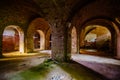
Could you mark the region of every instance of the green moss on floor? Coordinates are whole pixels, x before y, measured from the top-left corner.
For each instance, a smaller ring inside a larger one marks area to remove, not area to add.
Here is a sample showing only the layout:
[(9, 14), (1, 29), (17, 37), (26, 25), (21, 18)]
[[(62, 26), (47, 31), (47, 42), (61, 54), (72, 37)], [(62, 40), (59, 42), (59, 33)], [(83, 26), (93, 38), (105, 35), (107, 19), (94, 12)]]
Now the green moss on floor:
[[(54, 69), (56, 68), (54, 67), (60, 67), (61, 69), (62, 70), (69, 74), (71, 76), (72, 80), (107, 80), (105, 79), (100, 75), (92, 71), (87, 68), (83, 67), (83, 66), (78, 64), (74, 62), (70, 63), (60, 63), (53, 61), (49, 59), (49, 60), (44, 61), (43, 63), (37, 66), (21, 72), (9, 78), (11, 79), (8, 80), (46, 80), (47, 75)], [(51, 80), (55, 80), (57, 79), (53, 79)], [(56, 80), (60, 80), (62, 79), (58, 79)], [(62, 80), (64, 80), (63, 78)], [(59, 70), (58, 71), (59, 73)]]
[(45, 60), (47, 61), (43, 61), (45, 62), (35, 67), (33, 67), (27, 70), (21, 72), (11, 77), (10, 76), (10, 80), (45, 80), (45, 78), (47, 74), (50, 70), (52, 67), (51, 65), (54, 63), (50, 60)]

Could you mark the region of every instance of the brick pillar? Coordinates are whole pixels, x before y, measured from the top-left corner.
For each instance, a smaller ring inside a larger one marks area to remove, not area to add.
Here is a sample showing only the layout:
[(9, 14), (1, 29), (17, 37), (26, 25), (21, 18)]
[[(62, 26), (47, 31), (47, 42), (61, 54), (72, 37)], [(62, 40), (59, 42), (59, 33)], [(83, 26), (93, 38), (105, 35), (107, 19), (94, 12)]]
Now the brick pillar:
[(120, 59), (120, 32), (117, 37), (117, 58)]
[(34, 47), (34, 43), (33, 36), (32, 34), (34, 33), (28, 32), (27, 37), (28, 38), (24, 38), (27, 40), (25, 40), (27, 45), (24, 47), (27, 47), (27, 52), (30, 53), (28, 52), (33, 52)]
[(24, 53), (27, 53), (27, 34), (24, 34)]
[(67, 52), (66, 49), (66, 44), (67, 46), (66, 39), (66, 35), (68, 34), (65, 34), (65, 28), (66, 30), (65, 26), (61, 25), (55, 25), (53, 29), (52, 30), (52, 59), (59, 61), (65, 61)]

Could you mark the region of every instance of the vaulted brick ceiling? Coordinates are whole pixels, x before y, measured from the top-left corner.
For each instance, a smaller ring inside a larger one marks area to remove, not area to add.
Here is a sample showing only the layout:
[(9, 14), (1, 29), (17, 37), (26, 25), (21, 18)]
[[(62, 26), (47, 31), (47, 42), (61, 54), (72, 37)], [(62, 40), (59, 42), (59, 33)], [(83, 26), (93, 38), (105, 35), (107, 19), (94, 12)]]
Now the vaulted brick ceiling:
[[(18, 21), (20, 23), (28, 23), (35, 19), (36, 17), (40, 17), (44, 18), (50, 22), (54, 22), (59, 19), (63, 20), (63, 22), (67, 22), (65, 21), (69, 20), (71, 21), (74, 16), (75, 15), (84, 7), (92, 3), (98, 1), (96, 0), (1, 0), (0, 5), (0, 17), (3, 18), (4, 18), (4, 20), (13, 19), (9, 21)], [(89, 11), (85, 11), (79, 15), (79, 16), (86, 14), (85, 17), (87, 14), (85, 13), (92, 12), (88, 10)], [(109, 4), (112, 4), (110, 3), (115, 2), (114, 4), (118, 3), (119, 1), (117, 0), (118, 2), (117, 2), (110, 0)], [(109, 7), (107, 8), (105, 9), (107, 9), (111, 8)], [(111, 16), (112, 12), (112, 10), (110, 14)], [(117, 14), (119, 13), (115, 13), (113, 14)], [(108, 2), (107, 0), (106, 2)], [(27, 21), (29, 22), (26, 22)]]
[(43, 15), (48, 18), (50, 19), (52, 19), (50, 18), (55, 19), (60, 17), (64, 19), (68, 19), (74, 16), (74, 14), (76, 14), (81, 8), (90, 3), (96, 0), (33, 0), (42, 10)]
[[(10, 11), (11, 9), (15, 11), (18, 11), (18, 13), (16, 12), (13, 13), (13, 15), (16, 14), (24, 14), (24, 16), (26, 12), (28, 14), (25, 16), (29, 15), (33, 15), (30, 13), (34, 13), (39, 14), (43, 17), (47, 18), (48, 19), (55, 19), (60, 17), (64, 19), (68, 19), (67, 18), (72, 16), (81, 8), (85, 5), (95, 0), (1, 0), (0, 4), (0, 8), (1, 8), (5, 10), (9, 10)], [(7, 8), (9, 7), (10, 9)], [(19, 13), (20, 12), (22, 13)]]

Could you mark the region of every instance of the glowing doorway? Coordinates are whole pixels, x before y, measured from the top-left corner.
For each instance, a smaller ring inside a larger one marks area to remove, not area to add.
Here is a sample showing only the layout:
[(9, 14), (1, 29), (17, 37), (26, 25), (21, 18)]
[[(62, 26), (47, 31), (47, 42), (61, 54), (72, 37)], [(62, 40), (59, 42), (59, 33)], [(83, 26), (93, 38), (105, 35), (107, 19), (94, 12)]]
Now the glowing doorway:
[(80, 53), (89, 54), (97, 55), (104, 56), (111, 56), (114, 54), (111, 54), (111, 47), (112, 43), (111, 38), (111, 32), (106, 27), (98, 25), (90, 25), (92, 26), (88, 26), (83, 30), (85, 30), (83, 34), (84, 34), (83, 45), (82, 47), (81, 45)]
[(77, 36), (76, 29), (77, 28), (73, 27), (71, 33), (71, 53), (77, 53)]
[(34, 33), (33, 39), (34, 37), (34, 49), (38, 49), (43, 50), (45, 49), (45, 34), (42, 32), (44, 31), (38, 30)]
[(12, 25), (9, 26), (8, 26), (4, 29), (3, 36), (2, 44), (3, 43), (2, 47), (3, 45), (2, 50), (3, 52), (7, 52), (18, 51), (21, 53), (24, 53), (24, 36), (23, 32), (20, 28), (20, 27)]

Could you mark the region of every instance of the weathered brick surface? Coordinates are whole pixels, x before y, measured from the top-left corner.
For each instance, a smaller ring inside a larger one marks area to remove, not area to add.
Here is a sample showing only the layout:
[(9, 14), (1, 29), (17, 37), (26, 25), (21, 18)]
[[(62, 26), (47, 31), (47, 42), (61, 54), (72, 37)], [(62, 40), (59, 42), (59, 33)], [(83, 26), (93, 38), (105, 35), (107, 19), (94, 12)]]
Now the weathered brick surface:
[[(45, 45), (47, 45), (44, 47), (48, 50), (50, 45), (49, 40), (50, 35), (47, 35), (47, 33), (52, 35), (52, 40), (51, 47), (52, 51), (53, 59), (55, 59), (63, 61), (65, 60), (65, 56), (67, 56), (67, 52), (70, 54), (71, 49), (69, 44), (71, 40), (69, 36), (69, 32), (70, 32), (68, 27), (72, 27), (75, 26), (77, 30), (77, 52), (79, 52), (80, 44), (81, 46), (80, 42), (82, 42), (80, 37), (81, 33), (81, 30), (87, 25), (95, 24), (102, 25), (106, 26), (106, 27), (110, 28), (113, 37), (112, 38), (113, 49), (114, 53), (118, 53), (116, 52), (120, 50), (116, 50), (118, 45), (116, 44), (117, 40), (117, 36), (120, 28), (119, 26), (120, 22), (119, 23), (120, 11), (120, 4), (119, 6), (120, 1), (118, 0), (72, 0), (66, 0), (68, 1), (62, 0), (57, 0), (53, 1), (49, 0), (11, 0), (1, 0), (0, 5), (0, 41), (0, 55), (2, 55), (2, 34), (6, 26), (12, 25), (16, 25), (20, 27), (23, 30), (25, 38), (24, 43), (25, 41), (25, 52), (32, 52), (34, 48), (33, 33), (37, 30), (39, 29), (43, 31), (47, 38)], [(69, 23), (73, 24), (70, 26), (67, 24)], [(48, 30), (51, 29), (51, 32), (49, 33)], [(114, 23), (115, 25), (116, 23), (117, 27), (115, 27)]]

